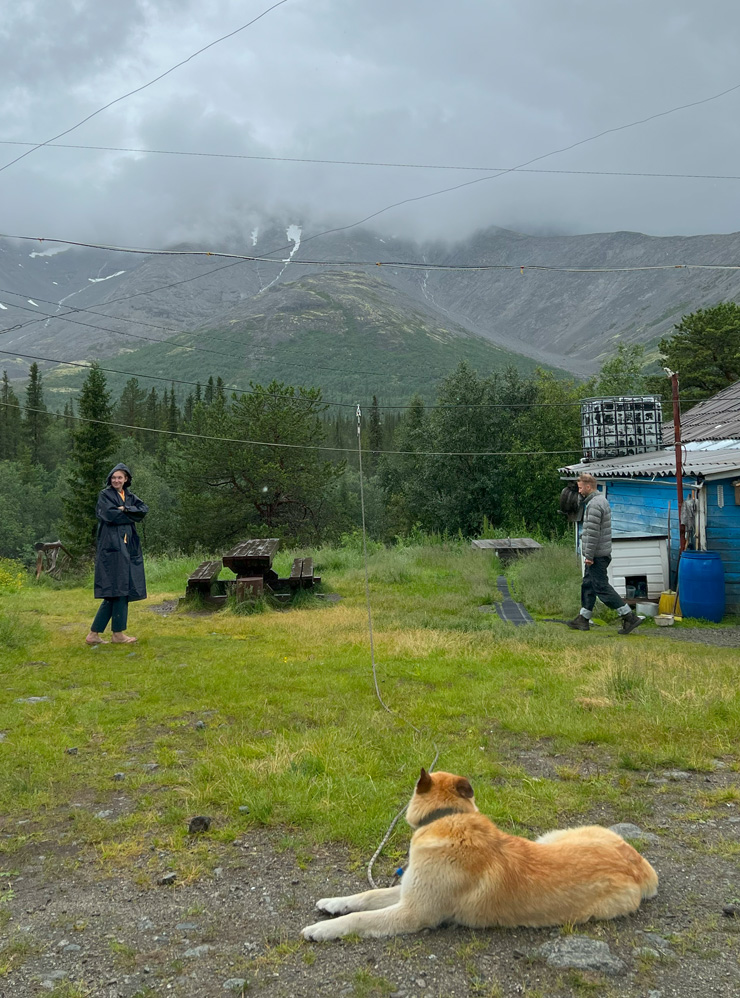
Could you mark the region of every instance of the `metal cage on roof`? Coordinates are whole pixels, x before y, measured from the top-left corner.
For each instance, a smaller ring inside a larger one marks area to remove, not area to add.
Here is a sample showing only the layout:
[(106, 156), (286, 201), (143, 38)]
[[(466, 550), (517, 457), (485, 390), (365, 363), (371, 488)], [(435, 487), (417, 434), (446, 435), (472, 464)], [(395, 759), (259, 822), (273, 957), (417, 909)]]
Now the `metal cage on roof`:
[(662, 446), (662, 410), (660, 396), (644, 396), (604, 397), (583, 400), (581, 407), (582, 446), (584, 459), (597, 460), (650, 452), (660, 450)]

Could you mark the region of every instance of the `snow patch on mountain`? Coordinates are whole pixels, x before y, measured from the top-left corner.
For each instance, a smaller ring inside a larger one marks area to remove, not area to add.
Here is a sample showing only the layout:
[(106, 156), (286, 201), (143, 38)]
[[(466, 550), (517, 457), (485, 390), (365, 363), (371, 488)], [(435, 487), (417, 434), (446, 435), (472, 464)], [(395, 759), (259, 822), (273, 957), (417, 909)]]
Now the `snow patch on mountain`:
[(123, 275), (127, 271), (123, 270), (105, 277), (91, 278), (86, 279), (91, 283), (97, 283), (105, 281), (109, 279), (117, 277)]
[(257, 293), (261, 294), (275, 284), (280, 278), (299, 249), (301, 240), (302, 227), (291, 223), (286, 230), (286, 235), (289, 241), (293, 242), (293, 247), (288, 257), (283, 259), (283, 267), (274, 279)]
[(29, 258), (41, 258), (54, 256), (67, 251), (67, 247), (62, 246), (60, 247), (50, 247), (38, 252), (34, 251), (28, 254)]

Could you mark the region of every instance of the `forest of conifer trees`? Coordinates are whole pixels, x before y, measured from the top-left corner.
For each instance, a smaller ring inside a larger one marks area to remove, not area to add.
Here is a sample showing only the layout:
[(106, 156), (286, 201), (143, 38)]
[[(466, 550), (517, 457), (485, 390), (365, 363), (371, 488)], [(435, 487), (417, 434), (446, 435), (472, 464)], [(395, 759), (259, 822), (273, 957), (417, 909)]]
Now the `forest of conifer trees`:
[(551, 536), (562, 533), (567, 525), (556, 504), (561, 484), (557, 469), (580, 456), (580, 398), (594, 394), (620, 394), (645, 391), (641, 348), (621, 348), (588, 383), (568, 380), (542, 370), (526, 378), (513, 369), (481, 376), (464, 361), (441, 382), (433, 404), (414, 395), (405, 406), (384, 407), (380, 390), (360, 413), (359, 447), (357, 405), (323, 399), (321, 389), (276, 382), (239, 393), (228, 391), (222, 379), (210, 377), (185, 394), (173, 383), (147, 389), (131, 376), (114, 399), (101, 366), (93, 362), (80, 390), (55, 409), (48, 404), (41, 369), (33, 362), (23, 391), (15, 389), (4, 371), (0, 391), (0, 556), (32, 561), (34, 542), (60, 539), (81, 558), (93, 551), (95, 536), (95, 501), (111, 467), (122, 460), (133, 470), (133, 490), (150, 505), (143, 542), (150, 553), (220, 549), (246, 537), (279, 536), (284, 543), (313, 545), (352, 534), (361, 528), (360, 469), (368, 533), (386, 543), (418, 531), (470, 537), (486, 529)]

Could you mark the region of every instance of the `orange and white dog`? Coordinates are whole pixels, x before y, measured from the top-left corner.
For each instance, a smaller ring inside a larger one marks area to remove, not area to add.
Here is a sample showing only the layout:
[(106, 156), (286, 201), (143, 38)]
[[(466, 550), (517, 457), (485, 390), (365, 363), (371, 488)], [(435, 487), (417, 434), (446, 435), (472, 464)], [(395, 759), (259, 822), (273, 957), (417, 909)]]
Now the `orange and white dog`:
[(405, 815), (414, 832), (411, 842), (408, 866), (399, 886), (363, 892), (352, 896), (320, 899), (316, 906), (321, 912), (339, 917), (315, 923), (303, 929), (304, 938), (321, 942), (352, 934), (375, 937), (414, 932), (448, 923), (478, 928), (497, 926), (550, 926), (618, 917), (637, 910), (642, 899), (655, 896), (659, 878), (651, 865), (616, 833), (596, 825), (549, 832), (534, 842), (504, 833), (478, 811), (468, 779), (444, 772), (427, 773), (423, 768)]

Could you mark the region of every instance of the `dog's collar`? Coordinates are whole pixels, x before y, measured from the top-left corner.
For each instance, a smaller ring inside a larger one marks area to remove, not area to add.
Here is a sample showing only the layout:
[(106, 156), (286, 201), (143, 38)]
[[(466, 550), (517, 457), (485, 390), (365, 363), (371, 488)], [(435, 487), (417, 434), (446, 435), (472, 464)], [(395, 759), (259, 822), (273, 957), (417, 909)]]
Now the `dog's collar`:
[(454, 808), (442, 808), (436, 809), (417, 822), (417, 828), (425, 826), (444, 817), (461, 813), (461, 812)]

